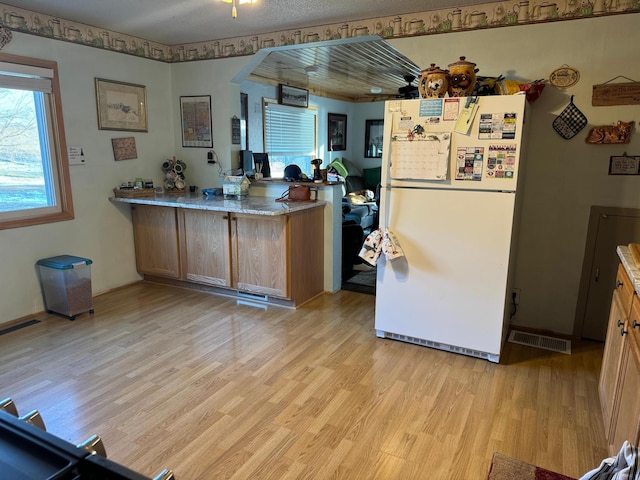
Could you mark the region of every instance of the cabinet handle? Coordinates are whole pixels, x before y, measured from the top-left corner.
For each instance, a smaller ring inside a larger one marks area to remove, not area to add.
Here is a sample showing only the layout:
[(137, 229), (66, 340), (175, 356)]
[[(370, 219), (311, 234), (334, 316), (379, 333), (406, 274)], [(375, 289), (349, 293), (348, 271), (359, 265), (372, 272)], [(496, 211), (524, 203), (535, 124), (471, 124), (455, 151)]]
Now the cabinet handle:
[(623, 286), (624, 285), (622, 281), (618, 280), (616, 282), (616, 288), (619, 288)]
[(620, 327), (620, 333), (624, 338), (624, 335), (628, 333), (628, 331), (624, 329), (624, 321), (623, 323), (620, 319), (619, 321), (618, 319), (617, 326)]
[(632, 327), (633, 328), (640, 327), (640, 323), (639, 323), (635, 320), (633, 320)]

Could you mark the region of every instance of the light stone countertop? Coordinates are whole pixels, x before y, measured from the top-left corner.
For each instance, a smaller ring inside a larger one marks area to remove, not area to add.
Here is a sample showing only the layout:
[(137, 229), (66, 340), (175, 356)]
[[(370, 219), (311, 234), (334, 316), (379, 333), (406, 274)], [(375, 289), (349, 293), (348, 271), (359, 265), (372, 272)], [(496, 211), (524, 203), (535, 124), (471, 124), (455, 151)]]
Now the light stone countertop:
[(628, 246), (617, 246), (617, 252), (619, 257), (622, 263), (634, 286), (635, 291), (640, 297), (640, 270), (637, 266), (630, 251)]
[(248, 196), (242, 199), (232, 199), (221, 196), (204, 196), (200, 194), (191, 194), (179, 195), (165, 194), (151, 197), (129, 198), (109, 197), (110, 202), (161, 206), (176, 207), (190, 209), (207, 210), (269, 216), (288, 214), (303, 210), (324, 206), (327, 202), (323, 201), (307, 202), (276, 202), (274, 197)]

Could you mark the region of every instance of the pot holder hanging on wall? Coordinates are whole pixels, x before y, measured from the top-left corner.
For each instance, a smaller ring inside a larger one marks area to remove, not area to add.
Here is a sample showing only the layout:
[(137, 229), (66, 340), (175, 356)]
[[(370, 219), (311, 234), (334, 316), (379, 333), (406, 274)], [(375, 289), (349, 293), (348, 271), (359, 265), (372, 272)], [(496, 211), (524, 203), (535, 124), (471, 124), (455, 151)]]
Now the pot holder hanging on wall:
[(582, 130), (587, 124), (587, 119), (584, 115), (573, 103), (573, 96), (572, 94), (569, 104), (554, 120), (552, 125), (554, 129), (559, 135), (565, 139), (570, 139)]

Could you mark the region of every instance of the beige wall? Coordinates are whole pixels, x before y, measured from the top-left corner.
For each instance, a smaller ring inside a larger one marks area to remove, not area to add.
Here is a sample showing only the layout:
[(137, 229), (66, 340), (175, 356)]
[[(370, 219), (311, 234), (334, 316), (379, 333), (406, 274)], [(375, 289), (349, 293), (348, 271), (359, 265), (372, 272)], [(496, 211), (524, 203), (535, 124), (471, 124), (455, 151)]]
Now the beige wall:
[[(174, 154), (188, 163), (187, 183), (219, 185), (217, 170), (206, 164), (206, 149), (181, 149), (178, 102), (179, 95), (212, 95), (214, 146), (225, 170), (231, 165), (230, 117), (237, 112), (237, 87), (228, 83), (250, 57), (243, 57), (173, 65), (17, 33), (4, 52), (53, 60), (59, 62), (67, 144), (86, 148), (87, 165), (70, 167), (76, 217), (72, 222), (0, 231), (0, 248), (3, 252), (0, 323), (41, 311), (43, 307), (34, 264), (40, 258), (66, 253), (92, 258), (93, 293), (99, 293), (140, 279), (135, 270), (129, 208), (112, 205), (107, 199), (112, 187), (124, 180), (140, 176), (160, 181), (160, 161)], [(610, 107), (590, 107), (592, 85), (605, 82), (618, 75), (640, 80), (638, 13), (609, 17), (392, 40), (393, 45), (422, 67), (434, 62), (444, 67), (462, 55), (477, 63), (482, 75), (503, 74), (510, 78), (534, 79), (547, 77), (552, 70), (567, 63), (581, 72), (581, 81), (565, 93), (549, 86), (531, 110), (531, 133), (523, 193), (523, 213), (515, 284), (522, 290), (516, 324), (571, 334), (590, 205), (639, 207), (640, 177), (608, 177), (608, 156), (623, 153), (640, 154), (640, 134), (636, 131), (629, 146), (588, 146), (583, 141), (586, 131), (569, 141), (561, 139), (551, 128), (552, 119), (567, 105), (571, 94), (592, 125), (613, 123), (618, 120), (640, 120), (640, 106)], [(149, 109), (149, 133), (132, 133), (97, 130), (93, 77), (101, 77), (146, 85)], [(135, 136), (139, 159), (114, 163), (110, 138)]]

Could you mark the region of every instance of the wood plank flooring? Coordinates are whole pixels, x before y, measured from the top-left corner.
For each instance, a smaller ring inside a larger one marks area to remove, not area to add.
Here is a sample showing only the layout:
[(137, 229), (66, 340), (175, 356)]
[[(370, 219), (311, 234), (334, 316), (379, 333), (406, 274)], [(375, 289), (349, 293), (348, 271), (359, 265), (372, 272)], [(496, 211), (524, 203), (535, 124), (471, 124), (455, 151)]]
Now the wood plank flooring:
[(572, 356), (507, 343), (501, 364), (374, 337), (374, 296), (344, 291), (320, 297), (296, 311), (277, 307), (264, 309), (238, 304), (231, 298), (143, 282), (94, 298), (95, 315), (81, 314), (73, 323), (55, 315), (38, 315), (40, 323), (0, 336), (0, 397), (12, 397), (21, 413), (38, 408), (50, 432), (76, 444), (95, 433), (103, 439), (109, 458), (150, 477), (166, 467), (174, 470), (177, 479), (440, 479), (485, 480), (494, 450), (576, 478), (598, 465), (607, 455), (597, 389), (603, 346), (597, 343), (574, 344)]

